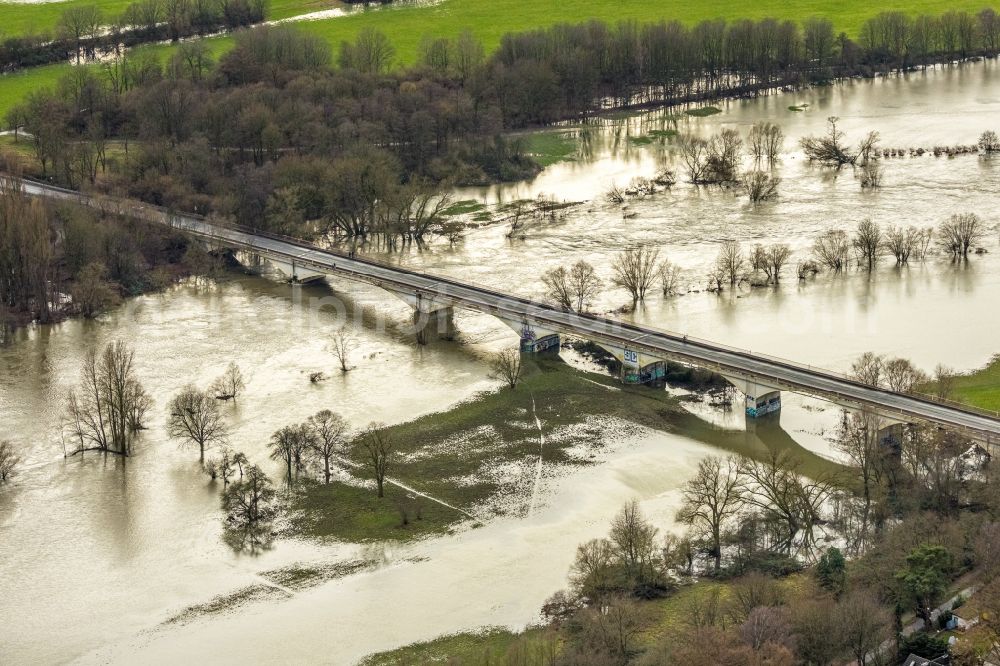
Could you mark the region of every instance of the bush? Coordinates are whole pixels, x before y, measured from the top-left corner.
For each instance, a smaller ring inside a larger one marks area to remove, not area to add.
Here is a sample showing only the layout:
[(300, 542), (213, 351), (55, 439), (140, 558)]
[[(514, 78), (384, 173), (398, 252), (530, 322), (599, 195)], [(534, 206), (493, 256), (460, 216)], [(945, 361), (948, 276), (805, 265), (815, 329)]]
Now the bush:
[(899, 660), (901, 661), (911, 654), (930, 659), (936, 658), (948, 652), (948, 644), (946, 639), (930, 635), (922, 632), (917, 632), (908, 637), (900, 637), (899, 646)]

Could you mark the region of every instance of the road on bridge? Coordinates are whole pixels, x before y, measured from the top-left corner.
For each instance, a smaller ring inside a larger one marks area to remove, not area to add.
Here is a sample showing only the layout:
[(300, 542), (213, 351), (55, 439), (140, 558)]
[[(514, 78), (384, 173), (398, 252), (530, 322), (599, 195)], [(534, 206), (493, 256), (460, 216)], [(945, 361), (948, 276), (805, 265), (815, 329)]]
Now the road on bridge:
[(88, 206), (108, 209), (177, 228), (223, 247), (248, 251), (321, 273), (345, 276), (398, 292), (418, 294), (432, 302), (492, 314), (504, 320), (582, 337), (599, 344), (618, 346), (658, 358), (676, 360), (783, 389), (819, 397), (846, 406), (871, 408), (888, 418), (904, 421), (925, 421), (961, 431), (988, 444), (1000, 443), (1000, 415), (924, 395), (899, 393), (867, 385), (834, 372), (649, 327), (639, 326), (599, 316), (569, 312), (543, 303), (505, 294), (480, 286), (361, 259), (325, 249), (294, 239), (260, 233), (250, 229), (216, 225), (198, 217), (175, 214), (161, 208), (136, 202), (95, 197), (31, 181), (22, 181), (22, 188), (31, 195), (75, 201)]

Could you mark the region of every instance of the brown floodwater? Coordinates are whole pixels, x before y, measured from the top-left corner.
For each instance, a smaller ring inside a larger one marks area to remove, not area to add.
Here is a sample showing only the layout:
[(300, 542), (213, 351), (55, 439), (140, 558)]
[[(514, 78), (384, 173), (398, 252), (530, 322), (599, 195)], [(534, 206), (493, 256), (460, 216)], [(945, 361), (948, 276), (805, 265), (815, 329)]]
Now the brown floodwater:
[[(541, 600), (562, 586), (576, 544), (600, 534), (623, 501), (636, 496), (659, 527), (670, 530), (679, 487), (712, 446), (711, 430), (671, 434), (643, 430), (609, 447), (596, 464), (569, 475), (543, 475), (536, 507), (529, 515), (492, 520), (482, 527), (405, 545), (385, 544), (375, 549), (384, 565), (277, 600), (165, 628), (159, 624), (189, 606), (261, 581), (259, 572), (301, 562), (326, 563), (372, 556), (372, 547), (279, 540), (271, 550), (256, 556), (234, 554), (222, 541), (217, 491), (200, 472), (196, 453), (166, 438), (164, 408), (171, 394), (188, 381), (204, 386), (234, 360), (250, 375), (246, 395), (225, 410), (234, 428), (233, 445), (264, 463), (269, 433), (325, 407), (341, 413), (357, 428), (373, 420), (397, 422), (446, 408), (496, 383), (487, 378), (486, 352), (515, 342), (514, 334), (489, 316), (458, 313), (459, 342), (417, 346), (408, 331), (408, 307), (375, 288), (332, 278), (323, 284), (299, 287), (233, 274), (218, 282), (198, 281), (130, 301), (95, 322), (72, 321), (20, 331), (0, 352), (0, 437), (13, 439), (25, 462), (13, 485), (0, 490), (0, 651), (4, 663), (98, 662), (161, 663), (193, 659), (350, 663), (370, 652), (483, 625), (521, 626), (536, 619)], [(671, 192), (630, 204), (638, 216), (628, 219), (600, 196), (608, 186), (677, 163), (668, 147), (627, 140), (667, 126), (662, 113), (654, 112), (566, 131), (581, 133), (587, 150), (577, 160), (548, 168), (531, 183), (461, 191), (458, 197), (496, 201), (545, 193), (559, 200), (583, 202), (555, 221), (531, 225), (524, 239), (509, 241), (500, 226), (476, 229), (452, 248), (443, 242), (391, 255), (395, 262), (540, 297), (540, 275), (548, 268), (586, 258), (606, 280), (614, 254), (632, 243), (653, 246), (684, 269), (688, 294), (667, 300), (655, 294), (633, 317), (639, 321), (840, 371), (866, 349), (906, 356), (928, 371), (940, 362), (965, 371), (982, 365), (1000, 348), (1000, 257), (997, 234), (1000, 160), (974, 157), (889, 159), (882, 191), (865, 193), (849, 169), (836, 173), (808, 165), (795, 147), (797, 137), (823, 131), (826, 116), (836, 114), (851, 139), (876, 129), (890, 146), (972, 143), (984, 128), (1000, 129), (1000, 70), (991, 62), (728, 103), (717, 116), (682, 121), (680, 129), (706, 135), (728, 125), (745, 130), (758, 119), (778, 122), (788, 137), (777, 172), (782, 179), (779, 201), (755, 207), (731, 193), (679, 184)], [(704, 292), (705, 275), (723, 238), (752, 242), (787, 242), (802, 259), (815, 236), (828, 228), (849, 228), (868, 215), (885, 224), (933, 225), (954, 212), (977, 211), (992, 229), (982, 245), (990, 252), (958, 266), (938, 256), (899, 270), (886, 261), (872, 274), (854, 272), (797, 283), (789, 269), (781, 287), (718, 296)], [(156, 403), (136, 456), (125, 462), (92, 456), (64, 460), (58, 427), (62, 402), (87, 351), (119, 337), (135, 347), (139, 373)], [(764, 437), (789, 438), (822, 455), (834, 456), (826, 436), (838, 417), (836, 409), (807, 397), (785, 396), (780, 431)], [(329, 340), (346, 318), (357, 341), (349, 374), (338, 373)], [(742, 430), (743, 415), (695, 405), (693, 412), (724, 429)], [(595, 306), (604, 312), (625, 304), (625, 293), (608, 288)], [(325, 370), (330, 379), (313, 385), (307, 376)]]

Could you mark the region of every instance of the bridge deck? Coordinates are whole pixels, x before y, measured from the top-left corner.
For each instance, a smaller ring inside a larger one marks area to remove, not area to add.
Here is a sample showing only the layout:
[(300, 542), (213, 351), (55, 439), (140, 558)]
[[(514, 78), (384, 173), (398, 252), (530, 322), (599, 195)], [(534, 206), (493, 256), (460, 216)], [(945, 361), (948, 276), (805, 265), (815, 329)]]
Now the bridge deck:
[(958, 430), (989, 443), (1000, 442), (1000, 415), (923, 395), (904, 394), (873, 387), (834, 372), (649, 327), (635, 325), (603, 317), (564, 311), (546, 304), (505, 294), (485, 287), (356, 258), (292, 239), (216, 225), (192, 216), (179, 216), (154, 206), (100, 199), (39, 183), (23, 181), (24, 190), (32, 195), (74, 200), (88, 206), (125, 208), (128, 214), (168, 225), (232, 248), (246, 250), (325, 273), (341, 275), (398, 291), (419, 293), (448, 304), (583, 337), (599, 343), (621, 346), (657, 357), (667, 358), (754, 380), (783, 389), (808, 394), (841, 403), (873, 408), (885, 415), (926, 421)]

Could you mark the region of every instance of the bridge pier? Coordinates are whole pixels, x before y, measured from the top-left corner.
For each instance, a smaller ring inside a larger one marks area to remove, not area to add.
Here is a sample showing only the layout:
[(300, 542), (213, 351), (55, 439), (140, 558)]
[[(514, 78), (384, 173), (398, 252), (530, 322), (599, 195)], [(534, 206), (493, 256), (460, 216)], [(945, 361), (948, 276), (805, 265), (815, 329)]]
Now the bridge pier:
[(620, 364), (619, 379), (626, 384), (643, 384), (660, 385), (665, 381), (666, 371), (666, 361), (661, 358), (656, 357), (625, 347), (619, 347), (611, 345), (600, 344), (599, 346), (613, 356)]
[(440, 294), (425, 294), (419, 291), (410, 293), (388, 290), (413, 308), (412, 326), (418, 344), (424, 345), (433, 338), (444, 340), (454, 340), (457, 332), (454, 322), (454, 309), (450, 300)]
[(755, 418), (780, 411), (781, 407), (781, 394), (780, 389), (748, 378), (724, 375), (726, 379), (745, 395), (745, 412), (748, 417)]
[(502, 317), (497, 317), (520, 336), (519, 346), (521, 353), (535, 353), (560, 348), (560, 337), (557, 331), (540, 327), (527, 319), (519, 320), (512, 320)]
[(428, 341), (436, 336), (436, 339), (451, 341), (455, 339), (457, 331), (454, 322), (454, 310), (449, 306), (430, 311), (413, 310), (413, 327), (418, 344), (425, 345)]
[(285, 275), (288, 281), (292, 283), (305, 283), (322, 279), (326, 277), (325, 273), (320, 272), (305, 268), (298, 264), (294, 259), (287, 261), (273, 258), (269, 258), (269, 263), (276, 269)]

